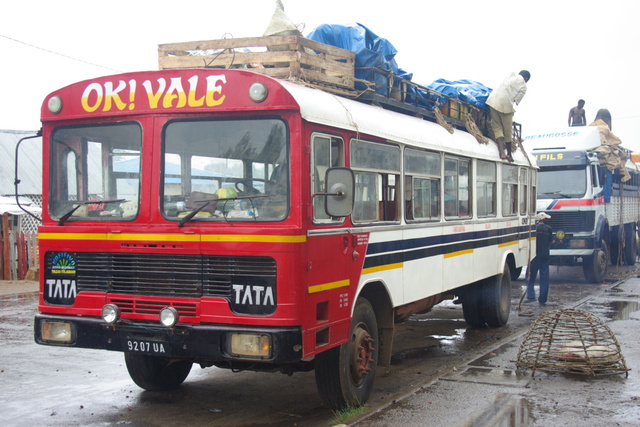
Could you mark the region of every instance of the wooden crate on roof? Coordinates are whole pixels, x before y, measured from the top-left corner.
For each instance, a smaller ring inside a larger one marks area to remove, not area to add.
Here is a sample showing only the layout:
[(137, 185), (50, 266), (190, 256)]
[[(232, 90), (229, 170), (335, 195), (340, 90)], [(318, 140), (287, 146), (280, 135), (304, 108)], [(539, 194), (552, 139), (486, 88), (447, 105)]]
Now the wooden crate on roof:
[(306, 82), (333, 85), (347, 89), (354, 89), (354, 75), (355, 53), (347, 50), (317, 42), (300, 36), (266, 36), (260, 37), (211, 40), (164, 44), (158, 45), (159, 69), (200, 68), (244, 68), (273, 77), (287, 79), (298, 79)]

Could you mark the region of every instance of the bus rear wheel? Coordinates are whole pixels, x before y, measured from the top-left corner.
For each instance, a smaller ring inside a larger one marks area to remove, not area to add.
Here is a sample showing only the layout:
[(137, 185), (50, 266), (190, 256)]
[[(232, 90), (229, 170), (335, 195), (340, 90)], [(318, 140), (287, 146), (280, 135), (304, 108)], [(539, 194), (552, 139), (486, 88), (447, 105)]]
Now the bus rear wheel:
[(180, 386), (188, 376), (192, 367), (192, 362), (181, 360), (175, 361), (168, 358), (132, 353), (125, 353), (124, 356), (127, 369), (133, 381), (140, 387), (146, 390), (153, 391), (165, 391), (174, 389)]
[(484, 319), (488, 325), (493, 328), (502, 327), (508, 323), (511, 306), (511, 272), (509, 266), (505, 264), (503, 273), (489, 278), (484, 281), (483, 290), (483, 315)]
[(587, 257), (583, 261), (583, 272), (587, 281), (593, 283), (602, 283), (605, 279), (607, 274), (609, 261), (609, 252), (607, 243), (602, 239), (599, 247), (595, 249), (592, 255)]
[(357, 301), (353, 316), (349, 341), (339, 346), (316, 355), (315, 362), (315, 376), (318, 392), (325, 403), (333, 410), (339, 410), (364, 404), (370, 396), (373, 386), (377, 364), (379, 343), (377, 322), (374, 310), (368, 300), (361, 298)]
[(464, 319), (471, 328), (478, 329), (484, 327), (486, 323), (482, 313), (482, 300), (481, 298), (484, 281), (480, 281), (467, 286), (462, 297), (462, 306)]

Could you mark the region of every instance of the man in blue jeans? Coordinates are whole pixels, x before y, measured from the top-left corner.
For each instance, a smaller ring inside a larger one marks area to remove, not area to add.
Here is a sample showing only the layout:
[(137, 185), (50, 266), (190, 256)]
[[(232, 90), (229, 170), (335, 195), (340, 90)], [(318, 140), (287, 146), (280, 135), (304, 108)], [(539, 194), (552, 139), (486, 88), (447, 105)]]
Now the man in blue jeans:
[(551, 218), (548, 214), (541, 212), (536, 216), (537, 223), (536, 230), (536, 256), (532, 261), (530, 266), (529, 279), (527, 289), (527, 302), (534, 302), (536, 298), (535, 293), (534, 285), (539, 270), (540, 274), (539, 295), (538, 301), (540, 306), (544, 307), (547, 303), (549, 287), (549, 264), (550, 258), (549, 251), (553, 236), (551, 227), (547, 224), (547, 220)]

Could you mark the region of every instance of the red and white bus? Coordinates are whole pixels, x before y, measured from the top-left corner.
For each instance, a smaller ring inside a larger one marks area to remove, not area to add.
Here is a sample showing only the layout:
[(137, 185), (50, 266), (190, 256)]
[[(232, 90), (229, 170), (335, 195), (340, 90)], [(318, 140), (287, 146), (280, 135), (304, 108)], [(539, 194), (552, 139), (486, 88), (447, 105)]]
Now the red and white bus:
[(44, 206), (39, 236), (41, 283), (34, 337), (39, 344), (121, 351), (133, 381), (146, 390), (163, 390), (177, 387), (186, 379), (193, 364), (243, 370), (277, 370), (288, 373), (315, 369), (317, 386), (322, 399), (333, 409), (366, 402), (371, 391), (377, 366), (390, 363), (395, 324), (450, 297), (461, 301), (465, 319), (472, 327), (500, 327), (509, 320), (511, 276), (518, 276), (535, 244), (531, 228), (535, 204), (536, 170), (520, 150), (512, 163), (501, 162), (495, 144), (481, 144), (464, 130), (451, 133), (437, 123), (245, 70), (185, 69), (120, 74), (80, 82), (51, 93), (42, 105)]

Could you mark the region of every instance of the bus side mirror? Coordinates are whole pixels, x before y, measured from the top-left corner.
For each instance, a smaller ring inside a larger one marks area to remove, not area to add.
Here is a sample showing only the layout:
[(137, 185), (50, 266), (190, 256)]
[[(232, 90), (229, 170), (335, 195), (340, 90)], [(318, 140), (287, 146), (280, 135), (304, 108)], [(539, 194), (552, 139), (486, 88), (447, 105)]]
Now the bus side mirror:
[(351, 215), (354, 203), (354, 175), (352, 169), (341, 167), (327, 169), (325, 182), (327, 193), (325, 193), (325, 209), (328, 215), (332, 217), (345, 217)]

